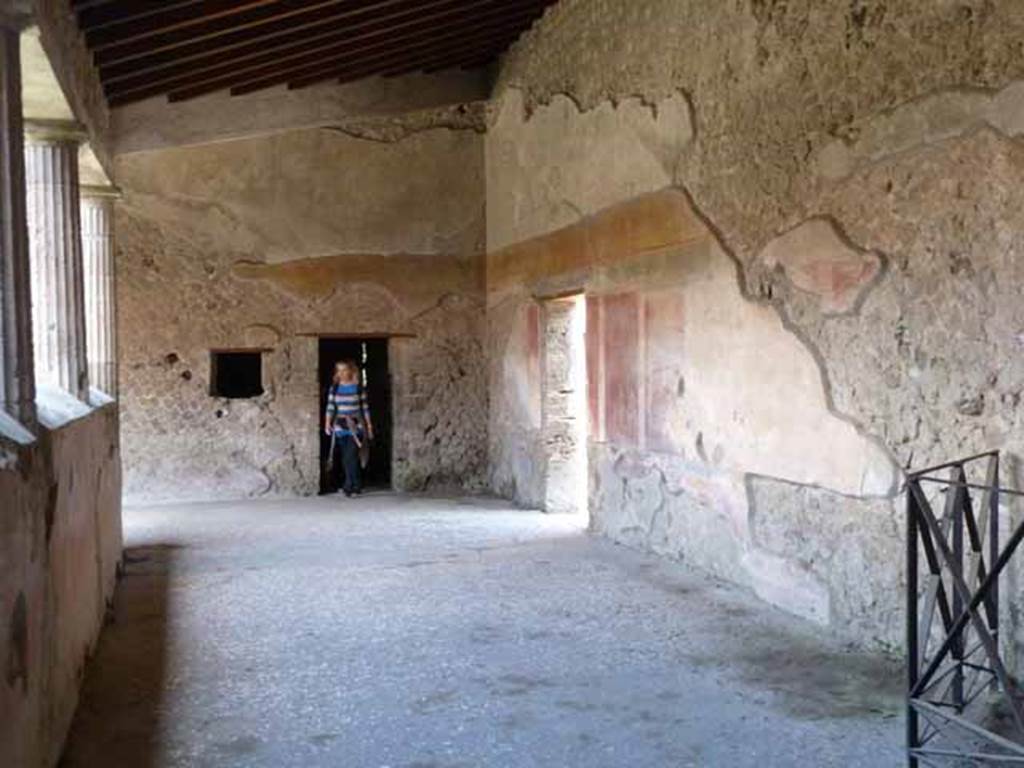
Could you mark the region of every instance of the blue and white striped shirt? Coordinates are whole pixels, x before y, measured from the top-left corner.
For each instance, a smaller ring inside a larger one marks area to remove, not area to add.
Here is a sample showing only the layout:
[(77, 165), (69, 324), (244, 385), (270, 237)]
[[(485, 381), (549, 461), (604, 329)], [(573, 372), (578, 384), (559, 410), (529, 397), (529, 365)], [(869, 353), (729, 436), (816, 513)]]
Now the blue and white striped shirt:
[(369, 410), (366, 395), (357, 382), (349, 384), (332, 384), (328, 392), (327, 403), (325, 417), (333, 424), (335, 435), (340, 436), (353, 435), (353, 426), (359, 434), (365, 433), (364, 418), (369, 419)]

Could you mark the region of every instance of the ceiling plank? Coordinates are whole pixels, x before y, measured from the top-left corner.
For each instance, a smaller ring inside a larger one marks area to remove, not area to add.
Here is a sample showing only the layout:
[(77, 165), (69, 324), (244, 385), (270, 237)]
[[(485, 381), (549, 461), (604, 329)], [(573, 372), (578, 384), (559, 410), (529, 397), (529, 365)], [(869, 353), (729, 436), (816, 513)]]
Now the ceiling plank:
[(87, 44), (96, 55), (96, 62), (101, 65), (116, 60), (138, 57), (157, 50), (180, 47), (190, 43), (247, 30), (267, 29), (269, 25), (289, 26), (298, 24), (311, 15), (328, 13), (342, 5), (353, 11), (390, 5), (408, 0), (248, 0), (256, 4), (241, 11), (207, 18), (199, 18), (197, 22), (153, 33), (143, 31), (137, 34), (118, 34), (110, 28), (96, 30), (86, 36)]
[(482, 67), (494, 60), (494, 56), (489, 54), (486, 58), (472, 57), (466, 53), (452, 55), (410, 65), (393, 68), (382, 73), (383, 77), (390, 78), (408, 74), (418, 71), (433, 73), (456, 68), (468, 69)]
[(428, 8), (441, 4), (458, 3), (460, 0), (415, 0), (411, 2), (400, 0), (390, 0), (384, 5), (374, 4), (368, 7), (325, 7), (310, 15), (284, 24), (273, 24), (239, 30), (176, 47), (151, 51), (140, 56), (99, 64), (100, 77), (105, 81), (165, 68), (192, 65), (199, 67), (270, 50), (331, 34), (337, 34), (340, 29), (373, 24), (390, 18), (392, 14), (416, 14), (420, 8)]
[[(469, 51), (441, 53), (430, 57), (396, 65), (382, 71), (378, 71), (373, 74), (385, 78), (392, 78), (413, 73), (419, 71), (430, 73), (454, 69), (470, 69), (484, 66), (494, 59), (494, 51), (488, 50), (482, 54), (478, 52)], [(337, 79), (338, 84), (346, 84), (366, 77), (358, 74), (346, 74)]]
[[(126, 14), (127, 18), (85, 31), (86, 45), (91, 49), (96, 50), (133, 41), (151, 41), (159, 38), (186, 39), (203, 36), (224, 29), (229, 29), (251, 18), (270, 17), (280, 12), (281, 0), (205, 0), (199, 5), (169, 3), (165, 9), (141, 16)], [(293, 4), (303, 7), (310, 5), (310, 0), (292, 0)]]
[[(77, 13), (84, 10), (88, 10), (95, 7), (106, 6), (122, 1), (120, 0), (71, 0), (72, 10)], [(157, 2), (157, 0), (146, 0), (149, 2)]]
[(500, 6), (503, 0), (489, 0), (472, 19), (460, 13), (443, 24), (404, 24), (377, 30), (372, 33), (334, 40), (321, 45), (307, 45), (289, 48), (289, 52), (272, 50), (242, 62), (230, 62), (198, 72), (187, 71), (174, 77), (143, 75), (107, 84), (107, 96), (114, 99), (134, 94), (154, 95), (163, 92), (193, 87), (203, 83), (211, 83), (211, 91), (249, 80), (264, 77), (270, 73), (330, 61), (340, 57), (351, 58), (426, 40), (446, 40), (498, 25), (505, 27), (521, 25), (536, 15), (536, 3), (511, 13)]
[[(302, 12), (295, 12), (283, 18), (271, 18), (238, 25), (234, 28), (203, 36), (194, 40), (170, 41), (157, 37), (144, 41), (132, 41), (93, 51), (94, 61), (103, 74), (119, 63), (128, 71), (135, 67), (145, 68), (174, 62), (195, 56), (224, 53), (237, 46), (260, 41), (268, 42), (277, 36), (305, 28), (311, 34), (337, 28), (341, 21), (365, 21), (377, 13), (398, 10), (412, 10), (434, 4), (435, 0), (348, 0), (342, 4), (337, 0), (326, 4), (320, 3)], [(525, 0), (507, 0), (509, 7), (519, 4)]]
[[(482, 14), (505, 10), (509, 15), (518, 13), (520, 9), (533, 8), (547, 4), (550, 0), (430, 0), (421, 0), (421, 5), (411, 8), (406, 5), (372, 14), (364, 12), (350, 17), (349, 23), (341, 25), (339, 17), (310, 26), (289, 29), (226, 49), (219, 48), (209, 53), (185, 58), (174, 58), (174, 50), (164, 51), (162, 56), (141, 60), (130, 60), (100, 68), (100, 74), (104, 85), (111, 86), (110, 92), (131, 88), (144, 80), (167, 79), (187, 74), (196, 75), (226, 68), (233, 65), (241, 68), (276, 53), (283, 57), (295, 52), (347, 41), (353, 44), (378, 36), (439, 23), (462, 16), (475, 8)], [(144, 62), (154, 62), (147, 67)]]
[[(356, 69), (369, 72), (399, 63), (404, 59), (451, 48), (451, 38), (458, 37), (459, 43), (476, 45), (518, 34), (518, 30), (505, 25), (497, 24), (476, 30), (456, 29), (451, 36), (435, 36), (413, 44), (381, 49), (369, 54), (358, 52), (348, 56), (342, 56), (329, 60), (320, 60), (282, 69), (267, 68), (262, 72), (226, 85), (222, 82), (209, 82), (190, 88), (172, 92), (169, 98), (173, 101), (182, 101), (229, 87), (232, 95), (244, 94), (325, 72), (346, 71)], [(332, 79), (334, 75), (329, 75), (323, 79)]]
[[(498, 54), (521, 34), (519, 30), (506, 30), (479, 38), (464, 41), (461, 45), (429, 48), (419, 51), (414, 55), (410, 55), (405, 52), (395, 52), (390, 55), (383, 55), (374, 62), (374, 69), (381, 74), (397, 67), (409, 66), (411, 71), (419, 69), (423, 61), (431, 61), (439, 57), (464, 53), (473, 58), (492, 58)], [(353, 73), (363, 71), (359, 62), (353, 65), (328, 65), (291, 78), (287, 81), (289, 89), (300, 89), (322, 82), (346, 77)], [(243, 88), (255, 90), (267, 86), (263, 83), (258, 86), (254, 83)], [(242, 87), (232, 88), (232, 95), (246, 92)]]
[[(77, 3), (73, 6), (80, 31), (87, 32), (106, 25), (136, 20), (165, 11), (176, 10), (189, 6), (201, 5), (205, 0), (135, 0), (129, 3), (122, 0), (107, 0), (107, 2), (89, 4)], [(203, 9), (194, 9), (192, 13), (197, 14)]]
[(293, 90), (328, 80), (347, 82), (376, 75), (392, 76), (419, 70), (430, 72), (455, 67), (479, 67), (493, 61), (557, 0), (64, 0), (74, 12), (92, 54), (110, 107), (163, 95), (176, 102), (224, 89), (236, 95), (284, 84)]

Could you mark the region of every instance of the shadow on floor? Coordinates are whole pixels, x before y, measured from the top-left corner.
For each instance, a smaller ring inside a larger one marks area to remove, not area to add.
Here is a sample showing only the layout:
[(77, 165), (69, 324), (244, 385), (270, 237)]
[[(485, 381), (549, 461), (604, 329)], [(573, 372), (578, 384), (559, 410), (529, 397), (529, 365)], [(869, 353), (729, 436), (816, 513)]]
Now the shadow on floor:
[(81, 695), (59, 768), (96, 768), (100, 766), (131, 766), (135, 768), (148, 768), (158, 763), (161, 698), (165, 689), (169, 586), (179, 546), (158, 544), (125, 550), (124, 575), (117, 589), (112, 622), (104, 629), (96, 652), (87, 667)]

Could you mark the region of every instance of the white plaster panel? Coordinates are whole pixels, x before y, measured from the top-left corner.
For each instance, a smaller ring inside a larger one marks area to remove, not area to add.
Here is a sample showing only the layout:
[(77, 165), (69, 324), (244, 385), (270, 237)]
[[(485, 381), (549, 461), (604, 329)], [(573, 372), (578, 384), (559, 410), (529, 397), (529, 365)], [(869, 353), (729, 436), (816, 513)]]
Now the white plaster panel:
[(466, 252), (474, 250), (480, 238), (483, 209), (482, 137), (471, 131), (432, 130), (392, 143), (355, 139), (339, 132), (314, 129), (210, 145), (124, 155), (118, 159), (118, 182), (155, 217), (186, 232), (204, 250), (248, 253), (256, 261), (278, 262), (346, 253), (405, 253)]
[(822, 146), (815, 158), (815, 170), (822, 178), (833, 181), (847, 177), (862, 166), (959, 136), (985, 126), (994, 128), (1006, 137), (1018, 137), (1024, 133), (1024, 81), (1018, 80), (997, 91), (950, 89), (915, 100), (883, 114), (873, 115), (850, 130), (851, 138), (839, 138)]
[(687, 321), (680, 354), (686, 385), (685, 396), (675, 404), (682, 414), (669, 422), (686, 424), (686, 432), (677, 436), (681, 443), (702, 435), (703, 450), (712, 462), (741, 471), (826, 487), (844, 493), (863, 495), (887, 494), (894, 485), (894, 467), (884, 450), (829, 410), (821, 372), (810, 350), (786, 327), (772, 307), (754, 303), (741, 296), (734, 266), (721, 249), (715, 246), (703, 267), (691, 273), (682, 288)]
[(652, 105), (631, 97), (615, 105), (607, 101), (582, 114), (571, 99), (558, 95), (526, 117), (521, 92), (511, 88), (498, 103), (497, 114), (487, 136), (488, 223), (488, 248), (493, 251), (518, 241), (556, 230), (610, 205), (671, 185), (679, 155), (692, 138), (689, 109), (685, 96), (679, 92)]

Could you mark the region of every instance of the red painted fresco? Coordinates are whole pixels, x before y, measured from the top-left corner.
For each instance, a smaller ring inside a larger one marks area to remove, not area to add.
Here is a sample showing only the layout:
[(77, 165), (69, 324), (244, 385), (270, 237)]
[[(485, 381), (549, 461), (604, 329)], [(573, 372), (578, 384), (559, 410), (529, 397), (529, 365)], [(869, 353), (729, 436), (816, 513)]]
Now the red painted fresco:
[(603, 412), (603, 398), (600, 384), (602, 375), (601, 356), (602, 298), (598, 296), (586, 296), (586, 322), (585, 339), (589, 432), (591, 439), (600, 442), (605, 440)]
[(541, 309), (538, 303), (530, 303), (526, 310), (526, 372), (530, 395), (530, 409), (539, 423), (541, 409), (540, 396), (542, 390), (541, 383), (542, 372), (541, 367)]
[(540, 336), (540, 307), (537, 303), (532, 303), (527, 306), (526, 313), (526, 330), (527, 362), (531, 375), (535, 369), (539, 372), (540, 348), (541, 341)]
[(646, 401), (644, 411), (646, 431), (646, 447), (651, 450), (673, 453), (677, 448), (672, 432), (673, 412), (677, 405), (686, 383), (682, 381), (681, 360), (684, 325), (684, 311), (682, 291), (675, 289), (649, 293), (644, 298), (645, 333)]
[(636, 446), (639, 438), (639, 386), (638, 353), (639, 349), (640, 301), (637, 293), (605, 296), (603, 303), (604, 321), (603, 325), (605, 389), (605, 420), (607, 439), (615, 444)]

